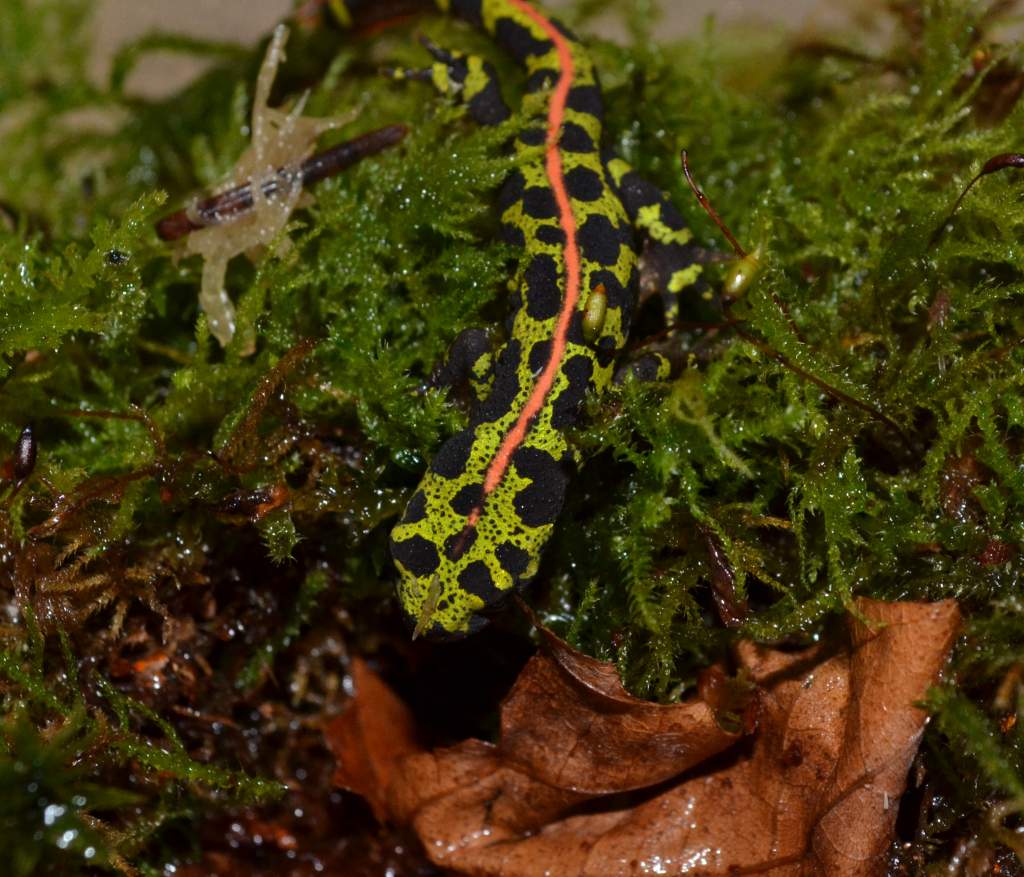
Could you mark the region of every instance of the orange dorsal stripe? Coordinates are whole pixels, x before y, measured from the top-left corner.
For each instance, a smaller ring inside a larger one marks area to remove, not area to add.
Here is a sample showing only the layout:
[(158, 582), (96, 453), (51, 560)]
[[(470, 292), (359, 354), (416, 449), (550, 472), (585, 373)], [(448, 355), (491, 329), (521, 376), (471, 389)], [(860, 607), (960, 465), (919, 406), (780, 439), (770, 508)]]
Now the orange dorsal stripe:
[[(576, 223), (564, 179), (561, 153), (558, 144), (569, 93), (575, 74), (573, 57), (569, 43), (553, 24), (524, 0), (508, 0), (509, 4), (531, 19), (554, 44), (558, 56), (560, 75), (549, 106), (546, 145), (546, 168), (548, 180), (554, 193), (561, 227), (565, 236), (563, 259), (565, 266), (565, 292), (552, 337), (549, 357), (515, 423), (504, 437), (486, 472), (484, 483), (484, 499), (497, 488), (511, 465), (511, 457), (523, 442), (533, 419), (540, 411), (555, 381), (566, 347), (570, 321), (579, 301), (581, 272)], [(483, 509), (477, 508), (469, 515), (467, 527), (474, 527)]]

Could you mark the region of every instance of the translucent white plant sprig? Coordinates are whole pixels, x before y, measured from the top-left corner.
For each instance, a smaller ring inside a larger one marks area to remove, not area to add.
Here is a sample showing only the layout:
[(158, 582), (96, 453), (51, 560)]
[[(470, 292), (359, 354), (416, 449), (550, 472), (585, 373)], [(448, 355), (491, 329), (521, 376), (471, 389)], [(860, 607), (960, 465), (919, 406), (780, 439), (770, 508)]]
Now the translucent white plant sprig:
[(301, 115), (309, 93), (303, 94), (289, 111), (268, 107), (270, 91), (284, 53), (289, 29), (279, 24), (268, 47), (257, 81), (251, 120), (252, 139), (220, 190), (161, 220), (156, 226), (159, 237), (168, 241), (186, 238), (185, 254), (200, 254), (204, 259), (199, 303), (207, 318), (210, 332), (223, 346), (233, 339), (236, 327), (235, 310), (224, 284), (228, 262), (243, 251), (254, 259), (269, 245), (276, 242), (278, 256), (286, 253), (291, 241), (279, 236), (294, 209), (300, 205), (304, 187), (332, 175), (367, 157), (401, 141), (408, 131), (404, 125), (394, 125), (379, 129), (314, 155), (312, 150), (318, 138), (326, 131), (338, 128), (353, 120), (355, 113), (337, 117), (315, 118)]

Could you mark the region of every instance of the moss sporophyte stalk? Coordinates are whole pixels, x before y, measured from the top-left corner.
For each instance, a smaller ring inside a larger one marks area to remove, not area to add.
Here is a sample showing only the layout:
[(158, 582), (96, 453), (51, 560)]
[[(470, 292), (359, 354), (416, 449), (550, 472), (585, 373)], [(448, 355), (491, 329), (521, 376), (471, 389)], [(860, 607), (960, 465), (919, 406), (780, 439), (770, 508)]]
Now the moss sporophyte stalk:
[[(1017, 167), (982, 175), (951, 213), (967, 183), (1024, 142), (1023, 71), (1001, 7), (937, 0), (885, 10), (887, 41), (854, 32), (751, 40), (742, 23), (674, 41), (661, 37), (653, 6), (589, 0), (559, 11), (579, 41), (530, 17), (536, 5), (509, 1), (501, 34), (438, 13), (401, 17), (343, 28), (333, 4), (303, 3), (289, 31), (251, 47), (155, 34), (120, 50), (104, 83), (87, 75), (91, 5), (83, 0), (7, 0), (0, 18), (0, 649), (0, 840), (14, 873), (162, 873), (258, 850), (270, 870), (296, 858), (336, 863), (346, 837), (386, 837), (334, 790), (318, 723), (344, 706), (348, 655), (371, 655), (437, 741), (495, 737), (495, 707), (533, 645), (522, 614), (497, 598), (532, 578), (523, 596), (547, 626), (589, 655), (614, 661), (633, 695), (671, 702), (743, 637), (790, 648), (829, 638), (853, 600), (958, 600), (967, 622), (944, 681), (925, 703), (932, 716), (897, 826), (902, 873), (925, 873), (967, 856), (1007, 869), (1020, 848), (1022, 607), (1022, 208)], [(205, 58), (208, 72), (168, 98), (142, 99), (127, 88), (137, 61), (156, 50)], [(307, 162), (399, 124), (406, 136), (317, 182), (306, 176)], [(688, 187), (677, 160), (683, 148), (701, 188), (758, 265), (737, 261)], [(460, 644), (410, 643), (410, 632), (464, 632), (488, 605), (488, 627)], [(468, 380), (448, 388), (449, 347), (469, 329)], [(228, 191), (241, 192), (238, 213), (213, 223), (198, 208)], [(580, 374), (551, 370), (551, 387), (534, 395), (560, 337)], [(191, 224), (178, 245), (159, 239), (155, 223), (183, 209)], [(461, 470), (437, 487), (452, 439), (473, 436)], [(575, 315), (563, 307), (574, 237), (578, 253)], [(597, 15), (625, 21), (620, 42), (594, 36)], [(251, 166), (257, 142), (280, 144)], [(533, 332), (564, 319), (563, 335)]]

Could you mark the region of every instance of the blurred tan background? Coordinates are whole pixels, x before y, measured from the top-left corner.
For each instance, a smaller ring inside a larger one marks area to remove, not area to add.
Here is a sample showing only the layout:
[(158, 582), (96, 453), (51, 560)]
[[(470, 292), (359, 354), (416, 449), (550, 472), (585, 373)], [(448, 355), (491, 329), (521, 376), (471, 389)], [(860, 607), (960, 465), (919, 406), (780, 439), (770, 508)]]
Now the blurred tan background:
[[(118, 46), (154, 29), (166, 30), (240, 42), (254, 42), (294, 7), (291, 0), (97, 0), (95, 22), (97, 51), (93, 68), (94, 76), (103, 77), (109, 68), (109, 59)], [(703, 28), (707, 16), (712, 15), (723, 25), (740, 22), (747, 27), (769, 30), (807, 31), (849, 20), (835, 0), (663, 0), (662, 5), (666, 12), (664, 32), (666, 36), (680, 35)], [(129, 82), (131, 91), (153, 95), (167, 93), (181, 86), (199, 71), (197, 65), (178, 56), (156, 54), (147, 57)], [(568, 5), (568, 0), (546, 0), (546, 7), (555, 10)]]

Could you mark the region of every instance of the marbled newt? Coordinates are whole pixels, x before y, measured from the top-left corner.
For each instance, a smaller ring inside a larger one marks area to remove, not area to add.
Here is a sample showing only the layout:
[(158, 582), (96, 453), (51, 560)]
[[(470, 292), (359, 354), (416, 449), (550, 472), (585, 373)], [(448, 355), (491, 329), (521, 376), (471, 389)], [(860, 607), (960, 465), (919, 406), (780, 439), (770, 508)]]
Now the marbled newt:
[[(526, 155), (504, 185), (498, 201), (506, 240), (522, 249), (505, 343), (493, 354), (482, 330), (470, 330), (457, 339), (440, 374), (447, 383), (467, 377), (478, 399), (466, 428), (442, 444), (391, 536), (391, 552), (400, 573), (399, 598), (417, 633), (442, 638), (473, 633), (487, 622), (481, 614), (535, 576), (543, 551), (561, 509), (573, 460), (566, 436), (587, 393), (602, 391), (612, 379), (616, 358), (625, 344), (636, 299), (641, 258), (646, 277), (654, 276), (662, 292), (672, 297), (698, 280), (698, 251), (680, 215), (658, 188), (639, 177), (625, 162), (602, 149), (602, 93), (588, 51), (567, 28), (526, 0), (435, 0), (438, 8), (484, 29), (526, 69), (525, 93), (544, 97), (532, 101), (513, 148)], [(419, 76), (462, 100), (477, 123), (494, 126), (511, 118), (493, 69), (484, 59), (427, 45), (436, 62)], [(380, 13), (382, 0), (330, 0), (342, 24), (359, 23), (361, 13)], [(665, 364), (651, 357), (636, 368), (659, 373)]]

